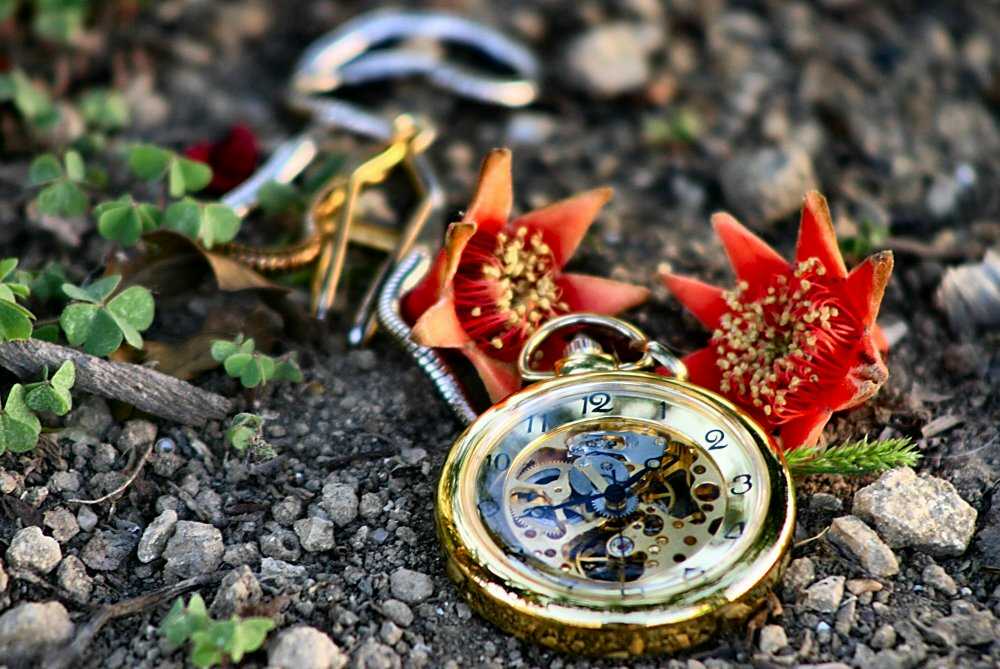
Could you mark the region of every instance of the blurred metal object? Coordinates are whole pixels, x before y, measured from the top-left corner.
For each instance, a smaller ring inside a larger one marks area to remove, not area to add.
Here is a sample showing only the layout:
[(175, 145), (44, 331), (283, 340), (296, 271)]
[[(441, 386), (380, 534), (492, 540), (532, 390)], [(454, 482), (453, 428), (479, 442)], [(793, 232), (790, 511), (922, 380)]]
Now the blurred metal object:
[(1000, 328), (1000, 250), (987, 250), (982, 262), (970, 263), (947, 269), (937, 290), (935, 298), (938, 305), (947, 315), (950, 325), (957, 334), (970, 338), (974, 336), (980, 328)]

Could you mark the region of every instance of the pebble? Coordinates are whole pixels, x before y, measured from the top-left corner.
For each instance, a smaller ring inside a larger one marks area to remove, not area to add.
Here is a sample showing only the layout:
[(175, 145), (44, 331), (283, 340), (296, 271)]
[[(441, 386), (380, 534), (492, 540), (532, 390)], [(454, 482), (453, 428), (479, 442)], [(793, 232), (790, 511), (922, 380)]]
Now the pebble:
[(317, 552), (328, 551), (334, 547), (334, 523), (320, 518), (311, 517), (295, 521), (293, 527), (303, 549), (309, 552)]
[(126, 422), (117, 440), (117, 445), (121, 452), (126, 453), (132, 450), (141, 448), (153, 443), (156, 439), (157, 433), (157, 428), (155, 424), (147, 420), (139, 419), (134, 419)]
[(4, 561), (0, 560), (0, 594), (4, 593), (7, 589), (9, 582), (9, 578), (4, 566), (3, 562)]
[(738, 153), (723, 165), (721, 172), (722, 189), (729, 207), (749, 225), (773, 222), (795, 213), (801, 208), (803, 195), (818, 186), (811, 158), (805, 150), (792, 144), (782, 147), (761, 148)]
[(930, 564), (922, 571), (922, 579), (923, 583), (948, 596), (955, 596), (958, 592), (958, 588), (953, 578), (940, 566), (936, 564)]
[(110, 444), (106, 443), (102, 443), (95, 446), (93, 457), (90, 462), (91, 468), (98, 472), (108, 472), (114, 469), (115, 462), (118, 456), (117, 450)]
[(885, 578), (899, 574), (899, 564), (894, 553), (869, 526), (855, 516), (845, 516), (834, 519), (826, 536), (828, 540), (858, 562), (871, 576)]
[(76, 518), (66, 507), (56, 507), (45, 512), (43, 519), (43, 524), (50, 529), (53, 537), (60, 543), (66, 543), (80, 532), (80, 528)]
[(891, 648), (895, 646), (897, 637), (895, 628), (889, 624), (883, 624), (877, 628), (873, 634), (869, 643), (871, 647), (878, 650)]
[(353, 663), (357, 669), (400, 669), (401, 661), (398, 655), (388, 646), (370, 638), (354, 652)]
[(910, 467), (903, 467), (885, 473), (875, 482), (855, 493), (853, 510), (858, 516), (872, 524), (892, 548), (912, 547), (936, 557), (957, 556), (965, 552), (974, 533), (977, 511), (960, 497), (951, 482), (927, 475), (918, 477)]
[(759, 645), (761, 652), (770, 654), (774, 654), (787, 647), (788, 641), (786, 633), (784, 629), (781, 625), (771, 624), (762, 627), (760, 632)]
[(223, 558), (224, 563), (233, 566), (237, 566), (247, 564), (256, 564), (260, 562), (260, 554), (258, 546), (256, 542), (246, 542), (225, 547)]
[(277, 522), (283, 525), (291, 525), (301, 515), (302, 509), (302, 502), (300, 498), (293, 496), (287, 496), (272, 507), (272, 515)]
[(83, 562), (74, 555), (68, 555), (63, 559), (58, 568), (57, 577), (59, 585), (72, 596), (74, 600), (80, 603), (86, 603), (90, 598), (93, 588), (93, 581), (87, 572)]
[(25, 659), (36, 655), (50, 647), (61, 645), (73, 637), (74, 626), (64, 606), (55, 600), (47, 602), (25, 602), (5, 612), (0, 618), (0, 657), (5, 661)]
[(953, 648), (955, 644), (970, 645), (986, 644), (1000, 638), (1000, 624), (990, 611), (979, 611), (967, 602), (960, 601), (952, 604), (952, 610), (951, 615), (939, 619), (931, 628), (933, 632), (937, 634), (942, 644)]
[(384, 616), (399, 626), (404, 628), (409, 626), (414, 621), (414, 615), (408, 604), (396, 599), (386, 599), (381, 606), (381, 611)]
[(246, 565), (242, 565), (226, 574), (222, 580), (210, 607), (211, 615), (216, 618), (228, 618), (232, 615), (241, 613), (249, 607), (259, 604), (263, 595), (262, 589), (258, 580), (250, 568)]
[(838, 633), (845, 638), (849, 636), (856, 623), (856, 617), (858, 601), (856, 597), (849, 597), (837, 610), (834, 628)]
[(41, 528), (33, 525), (22, 529), (15, 533), (5, 554), (6, 561), (12, 569), (22, 569), (44, 574), (51, 572), (62, 559), (62, 553), (58, 542), (53, 538), (44, 535)]
[(841, 511), (843, 507), (841, 499), (836, 496), (829, 493), (817, 492), (810, 497), (809, 503), (810, 509), (814, 511), (835, 513)]
[(66, 416), (66, 427), (77, 427), (82, 431), (99, 439), (104, 435), (114, 422), (113, 418), (107, 403), (104, 399), (96, 396), (87, 396)]
[(834, 613), (839, 606), (844, 594), (845, 576), (830, 576), (818, 581), (805, 590), (805, 596), (803, 605), (806, 609), (824, 613)]
[(359, 501), (355, 489), (347, 484), (329, 482), (323, 486), (322, 493), (322, 506), (336, 525), (342, 527), (354, 521), (358, 514)]
[(304, 577), (307, 572), (306, 568), (303, 566), (291, 564), (282, 560), (269, 557), (265, 557), (261, 559), (260, 568), (260, 574), (262, 579), (278, 579), (295, 580)]
[(615, 22), (595, 27), (572, 40), (567, 48), (565, 59), (571, 81), (584, 91), (596, 97), (609, 98), (636, 90), (642, 87), (650, 77), (649, 55), (662, 43), (662, 32), (653, 24), (643, 24), (624, 22)]
[(131, 532), (106, 530), (95, 533), (84, 547), (81, 556), (85, 564), (93, 570), (102, 571), (114, 571), (120, 568), (139, 541)]
[(168, 509), (160, 513), (147, 527), (143, 533), (138, 546), (137, 555), (140, 562), (148, 563), (160, 557), (178, 521), (178, 516), (176, 511)]
[(96, 527), (98, 520), (96, 513), (87, 506), (85, 505), (78, 510), (76, 518), (80, 528), (85, 532), (91, 532)]
[(390, 588), (394, 597), (409, 604), (419, 603), (430, 597), (433, 593), (433, 582), (427, 574), (401, 567), (394, 571), (390, 577)]
[(298, 538), (295, 532), (279, 527), (273, 527), (271, 532), (261, 537), (259, 541), (262, 555), (286, 561), (295, 562), (301, 555), (301, 549)]
[(799, 592), (815, 580), (815, 566), (811, 558), (805, 557), (792, 560), (785, 572), (783, 579), (783, 584), (790, 592), (795, 593)]
[(213, 526), (205, 523), (190, 521), (178, 521), (174, 532), (162, 554), (166, 561), (164, 573), (168, 580), (179, 580), (213, 572), (220, 565), (225, 548), (221, 532)]
[(403, 632), (393, 621), (385, 620), (380, 627), (379, 635), (382, 640), (391, 646), (395, 645), (402, 638)]
[(313, 627), (305, 626), (297, 626), (282, 631), (270, 644), (268, 650), (268, 664), (271, 669), (340, 669), (347, 664), (348, 658), (338, 646), (323, 632)]
[(382, 513), (382, 503), (379, 497), (376, 493), (368, 492), (361, 495), (359, 506), (359, 515), (365, 519), (372, 519), (378, 516)]
[(60, 471), (53, 473), (46, 486), (53, 491), (58, 492), (78, 492), (82, 484), (82, 479), (80, 473), (74, 470), (69, 471)]

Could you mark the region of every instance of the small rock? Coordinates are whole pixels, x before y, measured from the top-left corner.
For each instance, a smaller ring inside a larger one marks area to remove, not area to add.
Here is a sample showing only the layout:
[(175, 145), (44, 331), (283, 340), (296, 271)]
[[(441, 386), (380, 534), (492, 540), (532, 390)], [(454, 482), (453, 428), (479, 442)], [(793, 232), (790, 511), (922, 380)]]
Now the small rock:
[(359, 513), (362, 518), (367, 519), (372, 519), (378, 516), (382, 513), (382, 504), (378, 495), (374, 493), (369, 492), (362, 494), (359, 505)]
[(788, 643), (786, 632), (782, 626), (774, 624), (770, 624), (760, 628), (759, 647), (762, 653), (774, 654), (787, 647)]
[(86, 570), (83, 562), (75, 556), (69, 554), (61, 561), (57, 574), (57, 578), (60, 586), (72, 596), (74, 600), (80, 603), (86, 603), (89, 599), (93, 589), (93, 582)]
[(338, 646), (323, 632), (315, 628), (307, 626), (297, 626), (282, 631), (269, 646), (268, 651), (269, 668), (274, 669), (340, 669), (347, 664), (348, 658)]
[(727, 204), (748, 223), (770, 223), (783, 218), (799, 210), (802, 205), (803, 194), (818, 187), (811, 159), (808, 153), (795, 145), (756, 149), (738, 154), (723, 165), (721, 172), (722, 188)]
[(261, 558), (260, 573), (262, 579), (274, 579), (295, 580), (304, 577), (308, 570), (303, 566), (290, 564), (281, 560), (269, 557)]
[(843, 507), (842, 501), (834, 495), (822, 492), (817, 492), (812, 495), (809, 501), (810, 509), (821, 512), (835, 513), (841, 511)]
[(805, 591), (805, 597), (803, 606), (807, 609), (823, 613), (834, 613), (839, 606), (844, 594), (845, 576), (830, 576), (816, 582)]
[(958, 589), (957, 585), (950, 575), (948, 575), (942, 567), (936, 564), (930, 564), (922, 571), (922, 579), (923, 583), (934, 588), (938, 591), (949, 596), (954, 596), (958, 593)]
[(158, 558), (162, 553), (178, 521), (178, 516), (175, 510), (165, 510), (156, 517), (147, 527), (143, 533), (138, 546), (137, 556), (140, 562), (148, 563)]
[(936, 557), (962, 555), (966, 550), (975, 530), (977, 511), (960, 497), (951, 483), (929, 475), (918, 477), (910, 467), (903, 467), (883, 474), (876, 482), (858, 491), (854, 498), (854, 511), (858, 516), (874, 525), (878, 532), (892, 548), (914, 547)]
[(396, 599), (387, 599), (382, 603), (381, 608), (382, 614), (401, 627), (407, 627), (414, 621), (414, 615), (408, 604)]
[(293, 528), (304, 550), (308, 552), (320, 552), (332, 549), (334, 545), (334, 523), (320, 518), (309, 517), (295, 521)]
[(324, 485), (322, 492), (322, 506), (336, 525), (342, 527), (354, 521), (358, 514), (359, 501), (355, 489), (350, 485), (330, 482)]
[(35, 509), (40, 508), (47, 498), (49, 494), (49, 489), (45, 486), (32, 486), (25, 489), (24, 493), (21, 496), (21, 500), (25, 502)]
[(846, 588), (852, 595), (859, 596), (868, 593), (880, 592), (884, 586), (878, 581), (871, 579), (851, 579), (846, 582)]
[(205, 523), (190, 521), (177, 521), (173, 536), (169, 540), (162, 555), (167, 560), (164, 571), (168, 579), (179, 580), (213, 572), (220, 565), (225, 548), (221, 532), (213, 526)]
[(620, 22), (615, 22), (596, 27), (575, 38), (568, 46), (565, 60), (572, 81), (585, 91), (595, 96), (607, 98), (627, 93), (642, 87), (650, 77), (649, 55), (662, 42), (662, 34), (657, 25)]
[(433, 592), (433, 583), (430, 577), (426, 574), (405, 568), (399, 568), (390, 575), (390, 588), (393, 596), (409, 604), (422, 602), (431, 596)]
[(271, 532), (261, 537), (259, 541), (262, 555), (286, 561), (297, 561), (301, 554), (301, 548), (295, 532), (279, 527), (273, 527)]
[(795, 593), (802, 591), (804, 588), (815, 580), (815, 566), (812, 560), (807, 557), (792, 560), (785, 572), (783, 579), (783, 583), (790, 593)]
[(260, 562), (260, 555), (258, 545), (254, 542), (247, 542), (245, 543), (226, 546), (222, 561), (231, 566), (238, 566), (246, 564), (250, 565), (254, 565)]
[(402, 661), (392, 648), (373, 639), (371, 637), (353, 653), (353, 668), (358, 669), (399, 669)]
[(92, 569), (99, 571), (114, 571), (118, 569), (136, 546), (139, 540), (130, 532), (106, 530), (95, 533), (84, 547), (81, 556), (85, 564)]
[(81, 529), (85, 532), (91, 532), (96, 527), (98, 520), (98, 516), (86, 505), (80, 508), (77, 513), (77, 521)]
[(9, 578), (6, 571), (2, 560), (0, 560), (0, 594), (4, 593), (7, 589), (9, 582)]
[(0, 494), (12, 494), (17, 489), (19, 484), (18, 477), (14, 474), (0, 467)]
[(856, 623), (856, 619), (857, 605), (858, 601), (856, 597), (849, 597), (837, 610), (834, 628), (842, 637), (849, 637), (851, 631), (854, 627)]
[(228, 618), (234, 614), (238, 614), (250, 607), (259, 604), (263, 595), (259, 581), (248, 566), (243, 565), (231, 571), (224, 577), (214, 598), (210, 608), (212, 616), (216, 618)]
[(93, 469), (98, 472), (108, 472), (113, 469), (118, 455), (117, 451), (111, 444), (105, 443), (101, 443), (94, 447), (94, 454), (90, 464)]
[(61, 645), (73, 637), (74, 627), (64, 606), (55, 600), (47, 602), (29, 602), (23, 603), (5, 612), (0, 618), (0, 656), (4, 661), (25, 659), (37, 655), (48, 648)]
[(897, 637), (896, 631), (892, 625), (888, 624), (883, 624), (877, 628), (873, 634), (869, 643), (871, 647), (878, 650), (891, 648), (895, 646)]
[(58, 542), (63, 543), (67, 542), (79, 533), (80, 529), (77, 519), (66, 507), (56, 507), (45, 512), (43, 519), (43, 524), (51, 530), (52, 535)]
[(388, 620), (383, 622), (380, 627), (379, 634), (380, 638), (387, 644), (392, 646), (402, 639), (403, 631), (394, 623)]
[(277, 522), (283, 525), (291, 525), (301, 515), (302, 509), (302, 502), (300, 498), (293, 496), (287, 496), (272, 507), (272, 515)]
[(50, 573), (63, 558), (59, 544), (54, 538), (45, 536), (40, 528), (36, 526), (28, 526), (15, 533), (5, 554), (6, 562), (14, 569), (22, 569), (43, 574)]
[(996, 618), (988, 611), (976, 611), (970, 604), (963, 602), (956, 602), (952, 607), (952, 615), (939, 619), (931, 628), (940, 638), (949, 640), (953, 639), (955, 643), (963, 645), (977, 645), (991, 643), (1000, 637), (1000, 627)]
[(126, 422), (118, 438), (117, 443), (118, 449), (124, 453), (145, 447), (154, 442), (157, 435), (157, 426), (148, 420), (139, 419), (135, 419)]
[(899, 564), (894, 553), (869, 526), (855, 516), (845, 516), (834, 519), (826, 536), (829, 541), (853, 558), (871, 575), (880, 578), (886, 578), (899, 574)]
[(82, 402), (77, 403), (75, 407), (66, 417), (66, 427), (75, 427), (88, 434), (100, 439), (115, 421), (112, 416), (106, 401), (102, 398), (95, 396), (84, 397)]
[(74, 470), (68, 471), (59, 471), (52, 474), (47, 484), (48, 488), (55, 492), (78, 492), (82, 484), (82, 479), (80, 473)]

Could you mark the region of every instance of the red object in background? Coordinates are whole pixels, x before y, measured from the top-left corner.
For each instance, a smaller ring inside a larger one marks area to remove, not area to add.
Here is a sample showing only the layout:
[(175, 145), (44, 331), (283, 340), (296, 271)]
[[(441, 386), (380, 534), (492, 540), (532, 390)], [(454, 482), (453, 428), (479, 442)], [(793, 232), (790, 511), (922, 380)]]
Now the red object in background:
[(591, 190), (508, 221), (513, 201), (510, 151), (496, 148), (485, 158), (474, 198), (462, 220), (449, 226), (445, 244), (424, 280), (404, 297), (404, 314), (413, 323), (413, 337), (423, 345), (458, 349), (473, 363), (494, 402), (521, 388), (514, 362), (527, 338), (544, 322), (554, 316), (580, 311), (614, 314), (643, 302), (650, 292), (643, 287), (588, 275), (566, 273), (562, 271), (601, 208), (613, 194), (609, 188)]
[(201, 142), (190, 147), (183, 152), (186, 157), (209, 165), (213, 172), (213, 179), (205, 191), (212, 195), (221, 195), (234, 188), (247, 179), (256, 169), (259, 156), (257, 141), (253, 132), (246, 125), (234, 125), (222, 140), (214, 142)]
[(661, 269), (662, 278), (670, 291), (713, 333), (708, 346), (685, 357), (692, 382), (717, 391), (743, 407), (776, 436), (785, 450), (814, 445), (833, 412), (854, 407), (873, 396), (889, 376), (881, 355), (888, 346), (875, 320), (894, 263), (891, 251), (878, 252), (848, 273), (838, 246), (826, 200), (819, 193), (809, 192), (803, 206), (794, 266), (782, 258), (776, 251), (726, 213), (717, 214), (711, 219), (738, 279), (737, 289), (728, 291)]

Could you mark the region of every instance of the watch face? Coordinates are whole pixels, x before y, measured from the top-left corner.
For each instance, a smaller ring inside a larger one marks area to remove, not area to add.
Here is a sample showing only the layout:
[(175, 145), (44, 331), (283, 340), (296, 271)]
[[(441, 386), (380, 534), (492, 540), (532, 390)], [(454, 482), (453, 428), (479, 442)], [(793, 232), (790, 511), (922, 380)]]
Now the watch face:
[(646, 374), (604, 372), (542, 383), (490, 410), (461, 437), (449, 459), (440, 488), (439, 519), (446, 547), (465, 548), (470, 559), (458, 566), (495, 597), (497, 605), (525, 609), (525, 599), (540, 605), (533, 615), (584, 628), (596, 621), (629, 625), (629, 611), (643, 612), (642, 625), (652, 626), (690, 619), (740, 598), (779, 562), (792, 528), (786, 471), (768, 448), (760, 429), (725, 402), (698, 388)]

